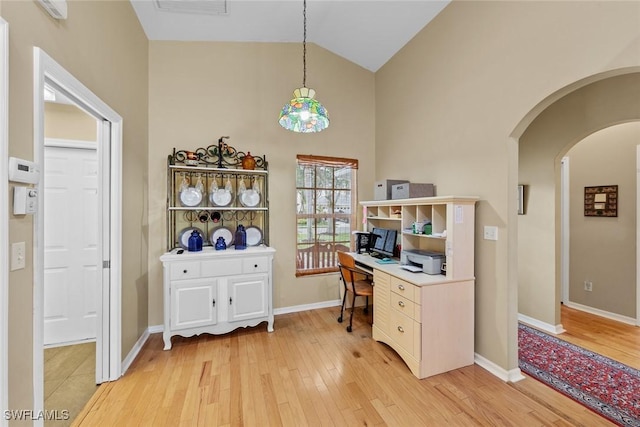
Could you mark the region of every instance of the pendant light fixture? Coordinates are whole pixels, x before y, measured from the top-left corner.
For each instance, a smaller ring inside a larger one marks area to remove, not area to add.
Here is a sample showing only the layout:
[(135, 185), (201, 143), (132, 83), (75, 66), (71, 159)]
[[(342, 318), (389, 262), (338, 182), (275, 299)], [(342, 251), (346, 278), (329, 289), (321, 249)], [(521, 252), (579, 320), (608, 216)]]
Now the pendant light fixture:
[(303, 86), (294, 90), (294, 98), (282, 108), (280, 115), (279, 122), (282, 127), (288, 130), (302, 133), (319, 132), (325, 129), (329, 126), (328, 112), (321, 103), (314, 98), (315, 94), (314, 90), (306, 87), (306, 0), (303, 0), (303, 24), (304, 28), (303, 37)]

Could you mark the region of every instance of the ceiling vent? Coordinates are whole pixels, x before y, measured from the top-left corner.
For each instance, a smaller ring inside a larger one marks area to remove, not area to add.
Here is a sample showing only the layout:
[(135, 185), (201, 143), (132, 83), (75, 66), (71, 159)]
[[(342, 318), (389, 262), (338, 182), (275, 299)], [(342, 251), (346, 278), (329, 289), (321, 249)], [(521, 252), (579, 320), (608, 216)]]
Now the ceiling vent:
[(38, 0), (38, 2), (50, 15), (56, 19), (63, 20), (67, 19), (67, 5), (66, 0)]
[(162, 11), (183, 13), (196, 14), (223, 15), (227, 15), (227, 0), (154, 0), (154, 4), (157, 9)]

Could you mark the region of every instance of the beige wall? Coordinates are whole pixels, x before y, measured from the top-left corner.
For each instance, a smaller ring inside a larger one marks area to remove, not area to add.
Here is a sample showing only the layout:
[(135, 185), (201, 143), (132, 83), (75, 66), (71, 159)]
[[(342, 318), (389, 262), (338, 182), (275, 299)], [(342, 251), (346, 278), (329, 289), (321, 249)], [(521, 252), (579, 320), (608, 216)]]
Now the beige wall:
[(150, 84), (149, 205), (149, 325), (162, 324), (162, 268), (158, 258), (166, 251), (166, 162), (173, 149), (194, 149), (216, 143), (220, 136), (230, 136), (228, 143), (238, 150), (266, 156), (269, 165), (270, 245), (277, 250), (274, 262), (274, 307), (278, 308), (338, 300), (339, 291), (337, 274), (295, 278), (295, 176), (296, 154), (308, 154), (357, 158), (361, 162), (358, 173), (359, 195), (372, 197), (374, 174), (374, 74), (312, 44), (307, 47), (307, 84), (316, 90), (318, 98), (329, 111), (331, 122), (329, 129), (317, 134), (297, 134), (285, 130), (278, 125), (278, 115), (283, 105), (291, 99), (293, 90), (302, 84), (302, 60), (299, 43), (192, 43), (151, 41), (149, 57)]
[[(552, 102), (560, 90), (587, 77), (611, 70), (640, 65), (640, 2), (472, 2), (454, 1), (376, 74), (376, 179), (405, 177), (417, 182), (434, 182), (438, 187), (438, 194), (475, 195), (480, 197), (476, 218), (476, 352), (505, 369), (517, 369), (517, 235), (516, 188), (518, 181), (518, 156), (517, 139), (535, 115)], [(485, 224), (498, 226), (499, 241), (482, 241), (482, 228)], [(540, 227), (551, 227), (553, 236), (554, 225), (553, 221)], [(553, 163), (553, 159), (540, 160)]]
[(96, 118), (86, 113), (74, 105), (49, 103), (48, 101), (45, 105), (44, 132), (46, 138), (88, 141), (97, 141), (97, 123)]
[[(2, 1), (2, 16), (9, 24), (9, 155), (33, 160), (33, 47), (38, 45), (100, 98), (124, 118), (123, 177), (125, 192), (123, 199), (125, 210), (123, 217), (122, 346), (123, 354), (127, 354), (147, 326), (147, 283), (146, 204), (148, 140), (147, 112), (148, 108), (147, 61), (148, 42), (128, 1), (68, 2), (68, 20), (54, 21), (35, 1)], [(10, 242), (26, 241), (27, 246), (26, 269), (9, 272), (9, 404), (12, 409), (33, 409), (33, 382), (32, 377), (33, 331), (33, 217), (10, 217)], [(10, 204), (4, 204), (5, 209), (10, 209)]]
[[(607, 128), (591, 135), (580, 142), (568, 152), (570, 176), (570, 270), (569, 301), (635, 319), (636, 315), (636, 185), (637, 174), (636, 159), (637, 147), (640, 143), (640, 122), (632, 122)], [(584, 217), (584, 186), (618, 185), (618, 216), (614, 218)], [(584, 290), (584, 281), (591, 281), (594, 289), (590, 292)]]

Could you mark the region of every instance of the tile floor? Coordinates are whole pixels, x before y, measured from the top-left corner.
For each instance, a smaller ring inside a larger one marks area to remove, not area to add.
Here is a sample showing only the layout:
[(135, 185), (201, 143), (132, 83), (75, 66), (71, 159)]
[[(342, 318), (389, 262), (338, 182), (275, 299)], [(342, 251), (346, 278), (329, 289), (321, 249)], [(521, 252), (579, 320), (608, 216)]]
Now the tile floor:
[(56, 427), (69, 426), (98, 388), (95, 382), (95, 342), (44, 349), (45, 371), (44, 395), (45, 401), (44, 406), (47, 411), (57, 411), (61, 415), (63, 410), (67, 410), (69, 414), (69, 420), (45, 420), (45, 426)]

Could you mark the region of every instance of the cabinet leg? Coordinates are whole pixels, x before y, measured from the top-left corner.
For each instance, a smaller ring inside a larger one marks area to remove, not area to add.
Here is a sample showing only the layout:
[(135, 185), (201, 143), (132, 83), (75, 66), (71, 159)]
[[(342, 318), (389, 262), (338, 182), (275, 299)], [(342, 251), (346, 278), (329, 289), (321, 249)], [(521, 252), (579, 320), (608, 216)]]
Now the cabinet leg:
[(168, 335), (163, 335), (164, 346), (164, 350), (170, 350), (172, 346), (171, 339), (172, 338)]
[(268, 332), (273, 332), (274, 330), (274, 321), (275, 320), (272, 319), (268, 320), (267, 329)]

